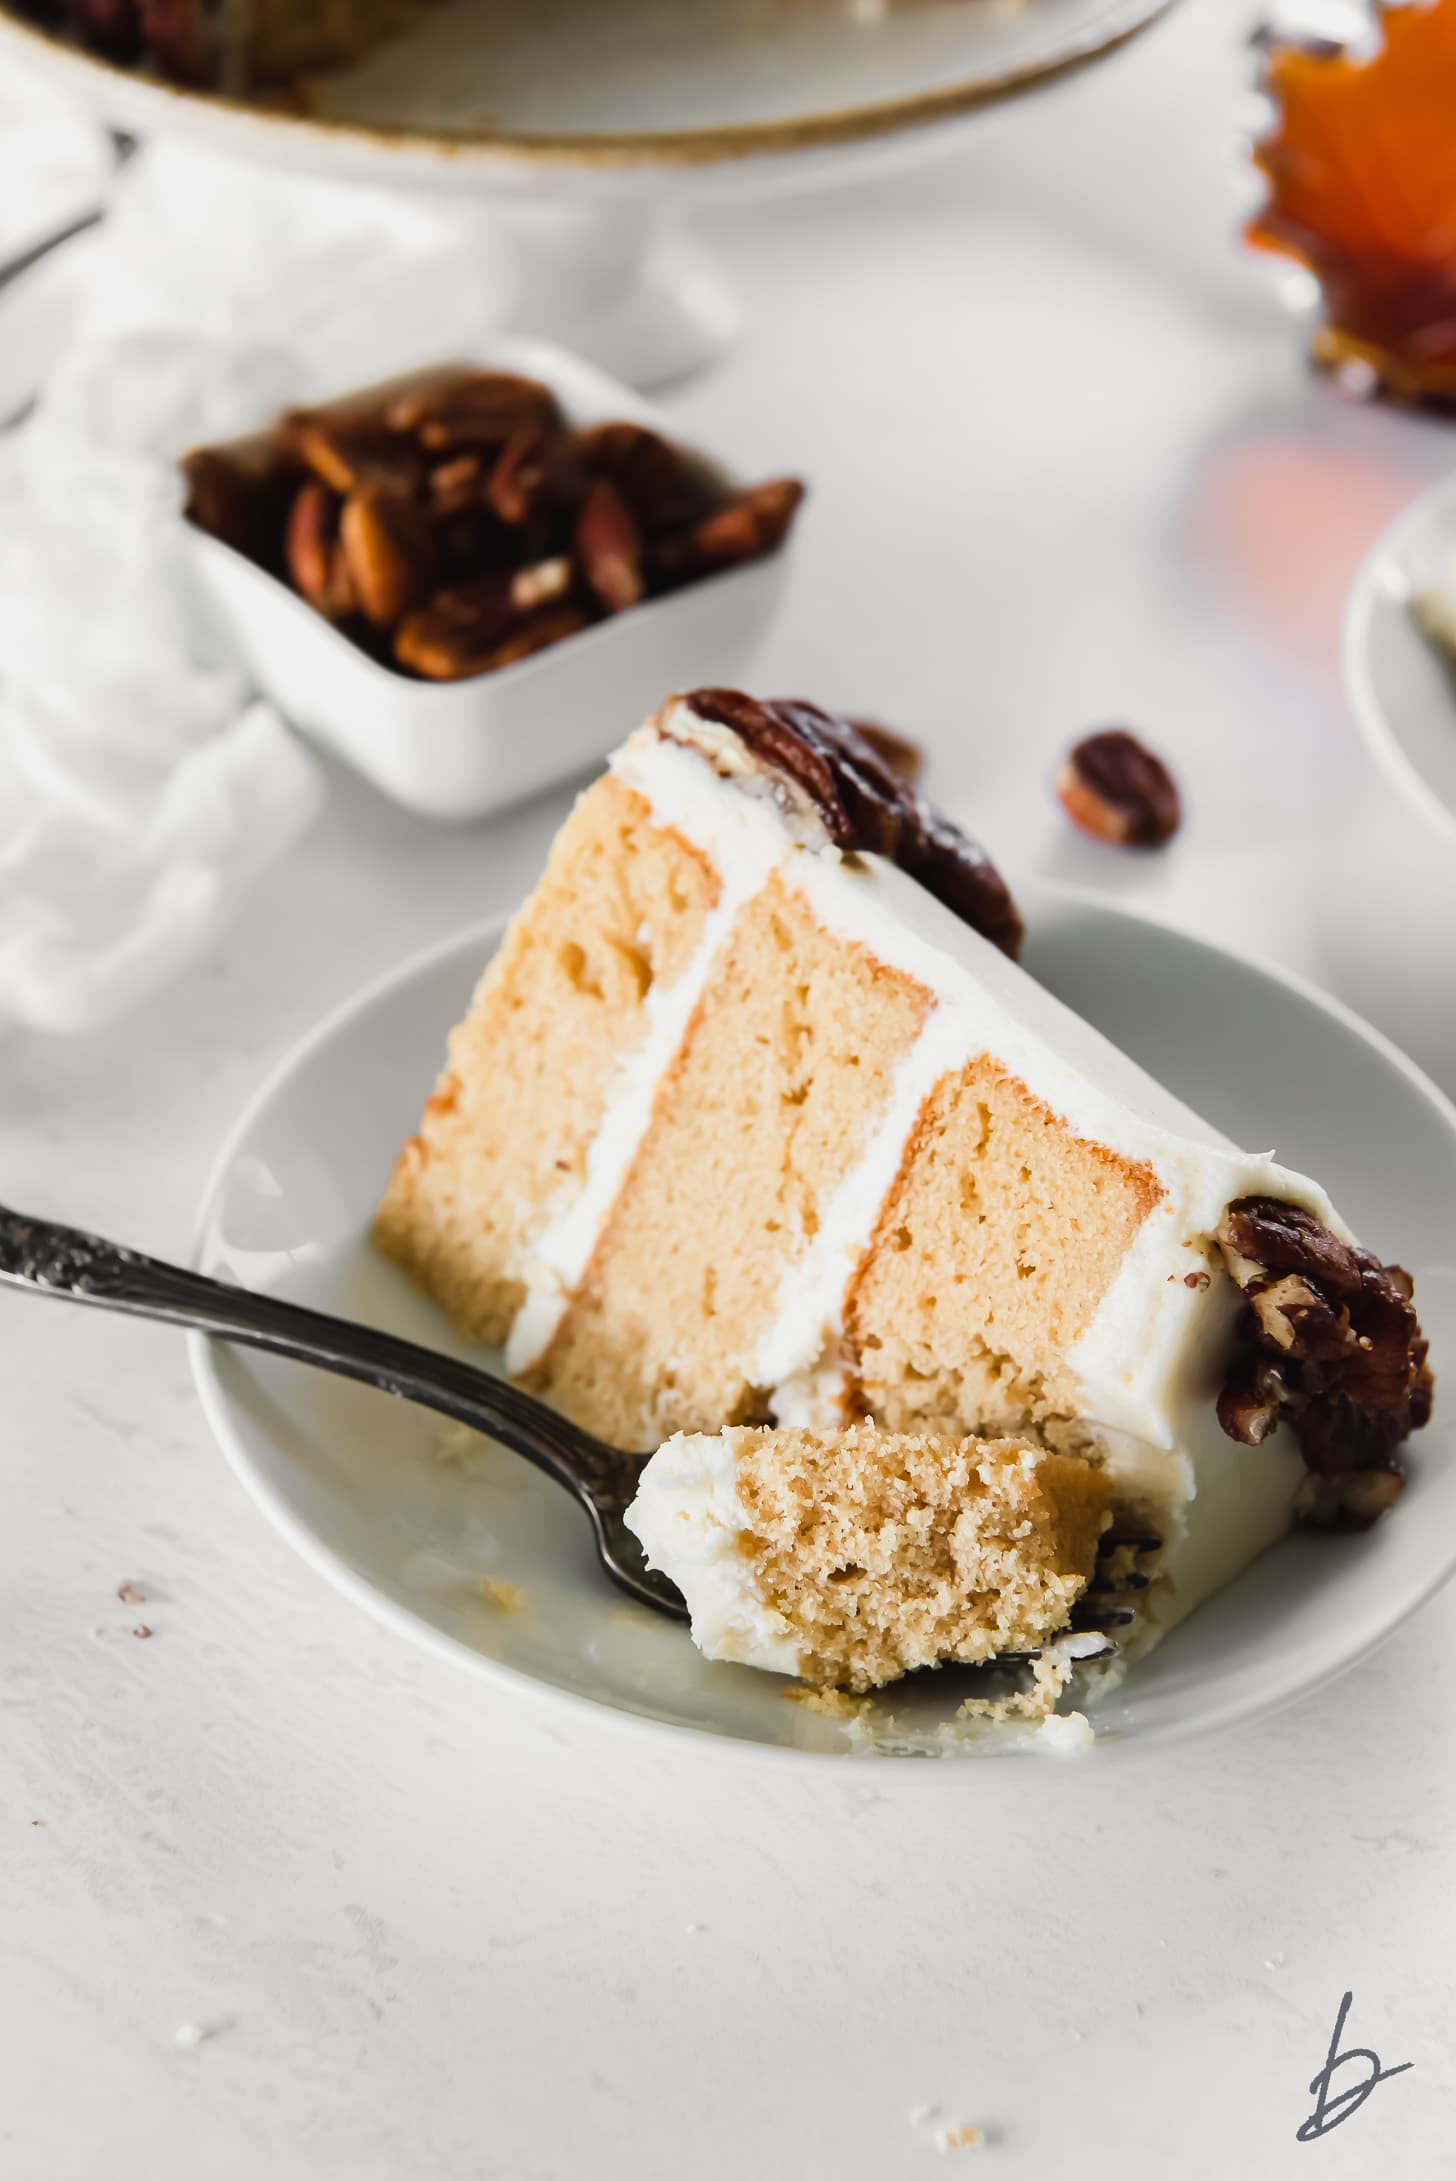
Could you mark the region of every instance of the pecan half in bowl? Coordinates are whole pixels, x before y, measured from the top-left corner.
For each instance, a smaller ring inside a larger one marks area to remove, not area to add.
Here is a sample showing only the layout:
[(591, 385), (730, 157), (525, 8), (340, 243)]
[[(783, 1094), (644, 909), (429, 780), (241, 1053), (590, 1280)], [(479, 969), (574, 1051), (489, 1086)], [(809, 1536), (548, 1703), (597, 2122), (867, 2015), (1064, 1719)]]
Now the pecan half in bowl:
[(283, 417), (272, 430), (184, 457), (190, 542), (202, 584), (257, 685), (295, 725), (331, 747), (395, 801), (435, 819), (482, 817), (589, 767), (671, 687), (742, 679), (781, 594), (786, 544), (803, 489), (796, 479), (750, 480), (677, 438), (630, 391), (582, 360), (542, 342), (508, 341), (478, 359), (442, 365)]

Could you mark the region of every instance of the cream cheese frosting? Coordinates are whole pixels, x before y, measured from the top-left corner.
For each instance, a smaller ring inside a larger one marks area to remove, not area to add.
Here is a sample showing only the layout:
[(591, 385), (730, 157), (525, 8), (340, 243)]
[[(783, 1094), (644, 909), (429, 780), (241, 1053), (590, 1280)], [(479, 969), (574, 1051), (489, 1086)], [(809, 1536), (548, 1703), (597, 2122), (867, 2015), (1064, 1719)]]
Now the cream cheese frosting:
[(626, 1521), (644, 1549), (649, 1564), (667, 1573), (682, 1593), (690, 1613), (693, 1640), (708, 1657), (792, 1676), (800, 1671), (800, 1648), (786, 1617), (763, 1599), (741, 1542), (751, 1523), (741, 1498), (730, 1434), (675, 1434), (648, 1461)]

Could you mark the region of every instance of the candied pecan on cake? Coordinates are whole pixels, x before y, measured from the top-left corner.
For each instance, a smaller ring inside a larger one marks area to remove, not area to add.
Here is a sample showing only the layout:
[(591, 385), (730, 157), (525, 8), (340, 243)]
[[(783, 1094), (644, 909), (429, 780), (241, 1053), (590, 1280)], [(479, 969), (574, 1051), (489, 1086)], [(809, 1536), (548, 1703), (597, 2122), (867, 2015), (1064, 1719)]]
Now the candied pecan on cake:
[(849, 722), (907, 787), (915, 787), (925, 767), (925, 752), (918, 743), (876, 720), (856, 717)]
[(1399, 1450), (1411, 1432), (1429, 1421), (1434, 1385), (1408, 1273), (1343, 1240), (1308, 1210), (1273, 1198), (1252, 1195), (1229, 1204), (1217, 1234), (1225, 1261), (1247, 1302), (1238, 1327), (1238, 1353), (1218, 1399), (1219, 1420), (1229, 1437), (1256, 1446), (1285, 1418), (1294, 1430), (1313, 1481), (1302, 1505), (1305, 1519), (1323, 1527), (1366, 1528), (1398, 1497), (1405, 1478)]
[(854, 723), (800, 699), (759, 700), (732, 689), (709, 689), (694, 690), (684, 700), (699, 717), (731, 728), (759, 762), (780, 772), (813, 803), (832, 842), (842, 850), (882, 854), (918, 881), (958, 917), (1016, 960), (1025, 927), (1001, 874), (975, 841), (915, 794), (883, 745), (877, 748)]

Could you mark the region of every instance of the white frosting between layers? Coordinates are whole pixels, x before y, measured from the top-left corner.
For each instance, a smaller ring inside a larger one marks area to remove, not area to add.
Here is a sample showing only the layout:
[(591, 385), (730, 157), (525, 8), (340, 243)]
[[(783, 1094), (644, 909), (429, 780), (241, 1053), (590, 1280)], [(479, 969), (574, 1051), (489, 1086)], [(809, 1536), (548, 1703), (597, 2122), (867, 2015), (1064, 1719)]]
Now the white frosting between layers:
[(907, 1140), (925, 1101), (941, 1077), (964, 1058), (962, 1025), (944, 1008), (936, 1008), (894, 1072), (888, 1104), (865, 1149), (822, 1212), (819, 1231), (803, 1254), (784, 1269), (775, 1319), (758, 1348), (748, 1374), (753, 1384), (773, 1389), (774, 1410), (779, 1423), (811, 1429), (832, 1428), (843, 1416), (844, 1370), (838, 1355), (846, 1290), (901, 1168)]
[[(588, 1162), (586, 1187), (542, 1236), (506, 1360), (518, 1372), (546, 1349), (649, 1125), (657, 1085), (677, 1053), (735, 914), (778, 871), (803, 894), (821, 924), (934, 992), (937, 1003), (896, 1071), (886, 1112), (825, 1209), (819, 1235), (784, 1272), (775, 1318), (745, 1369), (752, 1382), (773, 1389), (779, 1420), (816, 1426), (837, 1420), (841, 1376), (836, 1363), (845, 1286), (875, 1227), (923, 1099), (942, 1075), (987, 1053), (1079, 1135), (1150, 1169), (1163, 1189), (1090, 1326), (1065, 1362), (1081, 1386), (1083, 1416), (1105, 1433), (1113, 1475), (1147, 1504), (1169, 1541), (1154, 1619), (1176, 1619), (1287, 1528), (1303, 1466), (1287, 1427), (1253, 1450), (1224, 1436), (1213, 1409), (1239, 1297), (1205, 1245), (1230, 1200), (1259, 1192), (1302, 1204), (1344, 1236), (1349, 1234), (1316, 1184), (1263, 1156), (1247, 1157), (892, 863), (876, 855), (840, 856), (803, 802), (726, 731), (703, 722), (679, 701), (615, 753), (613, 770), (648, 801), (658, 822), (680, 833), (714, 863), (725, 891), (685, 975), (649, 998), (649, 1038), (625, 1064)], [(1207, 1272), (1209, 1285), (1188, 1287), (1184, 1277)], [(1200, 1518), (1190, 1529), (1186, 1511), (1196, 1496)]]
[(640, 1541), (650, 1565), (668, 1574), (688, 1604), (693, 1640), (706, 1656), (794, 1676), (801, 1671), (801, 1651), (788, 1620), (764, 1600), (756, 1582), (754, 1564), (740, 1543), (751, 1524), (737, 1482), (737, 1432), (677, 1435), (660, 1446), (645, 1467), (625, 1522)]
[[(671, 984), (654, 983), (643, 1003), (648, 1025), (645, 1039), (622, 1063), (588, 1153), (586, 1176), (580, 1191), (564, 1203), (537, 1238), (525, 1271), (526, 1295), (512, 1325), (505, 1353), (507, 1373), (518, 1376), (545, 1354), (580, 1281), (650, 1123), (658, 1088), (681, 1048), (694, 1013), (740, 908), (764, 883), (784, 851), (781, 830), (742, 795), (730, 797), (716, 844), (720, 896), (705, 920), (700, 940), (686, 969)], [(629, 785), (640, 786), (629, 754), (649, 731), (643, 729), (612, 761)], [(689, 765), (703, 762), (686, 752), (677, 752)]]

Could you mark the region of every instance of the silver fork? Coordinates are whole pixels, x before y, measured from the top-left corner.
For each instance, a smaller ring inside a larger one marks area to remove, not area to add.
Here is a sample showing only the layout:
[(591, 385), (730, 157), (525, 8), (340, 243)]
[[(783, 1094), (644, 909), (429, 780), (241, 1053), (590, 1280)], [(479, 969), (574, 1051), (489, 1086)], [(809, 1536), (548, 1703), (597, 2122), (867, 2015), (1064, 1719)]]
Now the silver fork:
[(0, 1206), (0, 1284), (174, 1325), (331, 1371), (435, 1411), (498, 1440), (536, 1465), (577, 1499), (589, 1517), (597, 1553), (609, 1577), (634, 1598), (680, 1620), (688, 1616), (681, 1594), (667, 1578), (646, 1567), (639, 1544), (622, 1520), (646, 1459), (608, 1446), (511, 1384), (453, 1358), (379, 1330), (205, 1276), (89, 1234)]
[[(335, 1373), (423, 1406), (489, 1435), (529, 1460), (575, 1497), (589, 1517), (597, 1554), (608, 1576), (634, 1599), (680, 1620), (688, 1618), (682, 1595), (666, 1577), (646, 1566), (639, 1544), (623, 1520), (647, 1458), (608, 1446), (506, 1380), (394, 1335), (175, 1266), (84, 1231), (46, 1221), (0, 1205), (0, 1285), (183, 1327)], [(1156, 1550), (1162, 1540), (1115, 1527), (1101, 1540), (1098, 1569), (1070, 1619), (1072, 1632), (1102, 1634), (1108, 1655), (1117, 1647), (1109, 1631), (1134, 1617), (1115, 1601), (1122, 1591), (1142, 1588), (1148, 1579), (1136, 1572), (1109, 1586), (1102, 1563), (1121, 1546), (1137, 1554)], [(1039, 1649), (999, 1654), (987, 1667), (1020, 1667), (1036, 1661)]]

